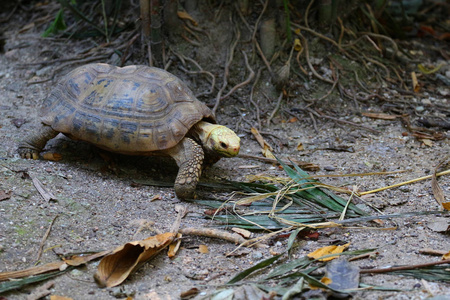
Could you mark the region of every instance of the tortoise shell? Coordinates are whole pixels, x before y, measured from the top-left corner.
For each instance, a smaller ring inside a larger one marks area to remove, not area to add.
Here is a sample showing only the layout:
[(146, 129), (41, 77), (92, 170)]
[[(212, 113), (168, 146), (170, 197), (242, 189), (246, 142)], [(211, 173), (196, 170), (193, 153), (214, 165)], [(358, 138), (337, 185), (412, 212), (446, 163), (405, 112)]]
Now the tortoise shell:
[(176, 145), (186, 135), (193, 125), (204, 119), (215, 123), (211, 110), (203, 103), (197, 99), (187, 85), (175, 76), (161, 69), (144, 66), (127, 66), (122, 68), (104, 64), (90, 64), (75, 69), (66, 75), (57, 85), (48, 98), (44, 101), (41, 112), (41, 119), (43, 123), (51, 126), (55, 131), (61, 132), (72, 138), (89, 142), (105, 149), (117, 152), (143, 154), (154, 151), (167, 149)]

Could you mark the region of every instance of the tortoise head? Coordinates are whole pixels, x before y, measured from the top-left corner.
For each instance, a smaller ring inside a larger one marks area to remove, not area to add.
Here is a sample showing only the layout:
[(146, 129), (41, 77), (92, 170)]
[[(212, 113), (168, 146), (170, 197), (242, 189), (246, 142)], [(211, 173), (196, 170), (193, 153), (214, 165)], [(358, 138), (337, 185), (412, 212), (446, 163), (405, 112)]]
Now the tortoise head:
[(235, 132), (225, 126), (207, 123), (208, 122), (200, 122), (199, 125), (200, 128), (203, 132), (203, 136), (202, 141), (204, 149), (205, 148), (209, 151), (213, 152), (220, 156), (225, 157), (233, 157), (239, 154), (240, 147), (240, 139)]

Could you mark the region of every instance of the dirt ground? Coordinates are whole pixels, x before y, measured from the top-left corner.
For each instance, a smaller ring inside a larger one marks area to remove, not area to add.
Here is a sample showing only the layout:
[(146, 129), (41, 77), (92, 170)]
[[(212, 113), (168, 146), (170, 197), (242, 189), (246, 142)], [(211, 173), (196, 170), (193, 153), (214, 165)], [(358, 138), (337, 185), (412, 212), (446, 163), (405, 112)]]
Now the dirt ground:
[[(0, 57), (0, 192), (12, 192), (11, 197), (0, 201), (0, 272), (25, 269), (35, 265), (41, 240), (53, 219), (57, 216), (45, 244), (40, 264), (59, 260), (57, 253), (75, 253), (110, 249), (130, 241), (145, 238), (156, 233), (169, 231), (176, 217), (175, 205), (183, 204), (189, 211), (181, 223), (182, 227), (215, 227), (217, 223), (203, 217), (208, 207), (178, 200), (172, 188), (138, 185), (133, 182), (145, 179), (173, 182), (177, 168), (172, 162), (161, 159), (103, 155), (95, 147), (60, 136), (47, 144), (46, 152), (61, 153), (63, 158), (59, 161), (21, 159), (16, 152), (18, 144), (38, 123), (38, 108), (58, 78), (76, 66), (57, 62), (46, 65), (32, 64), (46, 60), (72, 57), (95, 46), (94, 39), (82, 41), (39, 37), (45, 26), (32, 12), (15, 14), (1, 26), (5, 43)], [(310, 174), (341, 174), (405, 170), (402, 174), (386, 176), (323, 178), (323, 182), (365, 191), (432, 174), (433, 170), (449, 152), (449, 132), (441, 131), (445, 138), (427, 144), (408, 133), (399, 119), (389, 120), (373, 119), (360, 115), (361, 111), (381, 112), (383, 102), (364, 103), (357, 110), (351, 102), (334, 94), (317, 106), (352, 125), (321, 118), (316, 120), (316, 130), (308, 113), (298, 113), (302, 119), (290, 123), (291, 115), (278, 113), (270, 124), (265, 124), (277, 101), (277, 93), (269, 87), (269, 78), (262, 76), (259, 88), (254, 97), (259, 100), (264, 137), (275, 147), (274, 154), (284, 159), (288, 157), (317, 164), (321, 169)], [(224, 256), (237, 246), (229, 242), (211, 238), (187, 236), (182, 241), (182, 248), (173, 260), (162, 253), (143, 266), (118, 288), (99, 288), (93, 278), (98, 262), (93, 262), (51, 279), (54, 283), (50, 294), (80, 299), (113, 299), (131, 296), (138, 299), (178, 299), (183, 292), (195, 287), (201, 291), (195, 299), (207, 298), (237, 273), (285, 249), (287, 240), (272, 243), (270, 248), (250, 248), (241, 256)], [(337, 240), (350, 242), (350, 250), (377, 248), (378, 255), (352, 262), (362, 268), (378, 268), (435, 261), (440, 258), (418, 253), (423, 248), (450, 251), (450, 241), (447, 234), (436, 232), (428, 226), (442, 216), (432, 214), (384, 221), (380, 224), (370, 223), (356, 224), (352, 227), (319, 230), (319, 239), (302, 241), (292, 252), (292, 260)], [(433, 195), (430, 179), (376, 193), (363, 200), (386, 214), (435, 211), (440, 209)], [(361, 275), (361, 282), (396, 289), (403, 291), (360, 291), (354, 295), (354, 299), (420, 299), (440, 295), (450, 295), (450, 284), (393, 275)], [(254, 107), (248, 102), (250, 89), (249, 85), (236, 91), (233, 96), (222, 101), (217, 114), (218, 121), (236, 131), (241, 138), (241, 154), (261, 156), (260, 147), (249, 131), (249, 124), (257, 124)], [(274, 165), (256, 160), (240, 157), (222, 160), (204, 172), (203, 178), (210, 180), (229, 179), (245, 182), (246, 175), (263, 174), (285, 176), (284, 172)], [(449, 120), (448, 86), (442, 85), (437, 90), (407, 96), (396, 95), (417, 109), (411, 120), (429, 111)], [(185, 46), (176, 48), (188, 56), (202, 58), (206, 70), (215, 70), (220, 88), (226, 50), (217, 46), (232, 39), (230, 34), (213, 32), (214, 48)], [(291, 89), (291, 97), (283, 102), (282, 108), (300, 108), (307, 104), (302, 96), (324, 95), (331, 87), (310, 77), (309, 86), (299, 85)], [(189, 76), (174, 65), (168, 69), (182, 78), (197, 92), (208, 90), (208, 82), (198, 75)], [(246, 79), (245, 67), (241, 56), (231, 69), (229, 88)], [(24, 299), (41, 287), (41, 283), (1, 295), (7, 299)], [(34, 186), (31, 179), (23, 174), (39, 179), (57, 200), (48, 202), (43, 199)], [(199, 198), (228, 199), (229, 193), (199, 188)], [(438, 180), (448, 201), (450, 195), (450, 178), (447, 174)], [(228, 21), (223, 16), (220, 22), (207, 17), (205, 27), (211, 31)], [(146, 60), (141, 55), (134, 55), (125, 64), (145, 64)], [(108, 57), (99, 61), (115, 64), (119, 57), (111, 52)], [(216, 92), (201, 99), (213, 105)], [(198, 245), (207, 245), (209, 253), (199, 253)], [(36, 84), (31, 83), (48, 78), (55, 72), (55, 79)], [(430, 109), (437, 106), (447, 108), (445, 113)], [(334, 151), (339, 146), (345, 146), (352, 151)], [(297, 150), (298, 143), (303, 143), (304, 150)], [(142, 229), (143, 221), (150, 224)], [(7, 13), (3, 11), (0, 15), (3, 19)]]

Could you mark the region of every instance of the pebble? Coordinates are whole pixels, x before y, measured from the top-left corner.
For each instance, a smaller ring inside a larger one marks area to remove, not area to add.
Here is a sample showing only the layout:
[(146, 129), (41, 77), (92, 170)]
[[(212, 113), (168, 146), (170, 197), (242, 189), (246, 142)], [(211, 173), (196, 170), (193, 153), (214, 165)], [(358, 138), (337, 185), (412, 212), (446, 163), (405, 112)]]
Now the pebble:
[(326, 171), (334, 171), (337, 169), (335, 167), (331, 166), (325, 166), (324, 169)]
[(418, 112), (422, 112), (426, 109), (422, 106), (418, 106), (414, 109)]

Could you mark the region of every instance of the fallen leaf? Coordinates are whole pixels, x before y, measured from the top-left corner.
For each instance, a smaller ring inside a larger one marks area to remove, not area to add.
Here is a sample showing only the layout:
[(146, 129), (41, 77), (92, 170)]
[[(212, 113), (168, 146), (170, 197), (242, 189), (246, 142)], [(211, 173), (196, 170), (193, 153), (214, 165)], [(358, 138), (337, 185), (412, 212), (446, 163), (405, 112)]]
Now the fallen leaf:
[(56, 295), (51, 295), (50, 298), (50, 300), (73, 300), (73, 298), (67, 297)]
[(395, 115), (383, 113), (377, 113), (363, 112), (362, 115), (368, 117), (376, 119), (390, 120), (394, 120), (399, 117), (402, 117), (399, 115)]
[(420, 141), (425, 145), (429, 147), (432, 147), (433, 145), (433, 144), (432, 140), (428, 139), (421, 139)]
[(12, 191), (0, 191), (0, 201), (6, 200), (10, 199), (12, 195)]
[(437, 178), (436, 174), (439, 167), (446, 161), (448, 157), (445, 157), (436, 167), (432, 175), (432, 180), (431, 182), (433, 194), (437, 202), (446, 210), (450, 210), (450, 202), (446, 202), (445, 198), (444, 193), (437, 180)]
[(442, 256), (443, 261), (444, 260), (450, 259), (450, 252), (447, 253)]
[(205, 245), (199, 245), (198, 251), (203, 254), (205, 254), (209, 253), (209, 250), (207, 246)]
[(327, 255), (333, 254), (337, 254), (341, 253), (346, 249), (349, 247), (350, 243), (340, 246), (336, 245), (326, 246), (318, 249), (308, 254), (307, 256), (311, 258), (317, 259), (320, 261), (329, 261), (333, 259), (337, 258), (337, 256), (333, 257), (329, 257), (321, 259), (318, 258), (320, 258)]
[(416, 73), (415, 72), (411, 72), (411, 76), (413, 91), (417, 93), (418, 92), (420, 91), (420, 86), (418, 82)]
[(194, 297), (200, 293), (200, 290), (197, 288), (192, 288), (187, 291), (181, 293), (180, 296), (181, 299), (189, 299)]
[(429, 222), (427, 225), (427, 227), (433, 231), (438, 232), (445, 233), (449, 231), (450, 229), (450, 224), (448, 219), (446, 218), (435, 218), (433, 222)]
[(177, 13), (178, 17), (184, 20), (189, 20), (194, 26), (198, 26), (198, 22), (190, 16), (187, 12), (183, 11), (178, 11)]
[(181, 240), (182, 234), (178, 232), (176, 240), (169, 245), (168, 256), (169, 258), (173, 258), (176, 254), (178, 251), (181, 244)]
[(273, 149), (264, 139), (256, 128), (252, 127), (251, 129), (251, 133), (253, 134), (255, 138), (258, 142), (262, 149), (262, 153), (265, 157), (273, 159), (275, 159), (274, 155), (272, 153)]
[(57, 201), (57, 199), (51, 192), (46, 190), (43, 186), (41, 182), (35, 177), (32, 177), (32, 180), (33, 184), (45, 201), (49, 202), (50, 201)]
[[(294, 50), (298, 52), (302, 50), (303, 48), (303, 46), (301, 44), (300, 39), (296, 38), (294, 41)], [(299, 34), (300, 32), (300, 30), (299, 29), (296, 29), (296, 33)], [(298, 30), (298, 33), (297, 31)]]
[(245, 238), (250, 238), (252, 234), (251, 232), (245, 229), (234, 227), (232, 228), (231, 229), (231, 230), (239, 234)]
[(173, 241), (176, 236), (174, 233), (168, 232), (147, 238), (143, 240), (130, 242), (123, 245), (115, 249), (111, 254), (106, 256), (101, 260), (96, 273), (94, 277), (98, 284), (103, 287), (112, 287), (120, 284), (134, 271), (144, 263), (165, 248)]
[(300, 142), (299, 142), (296, 148), (297, 148), (298, 151), (304, 151), (305, 150), (303, 144)]

